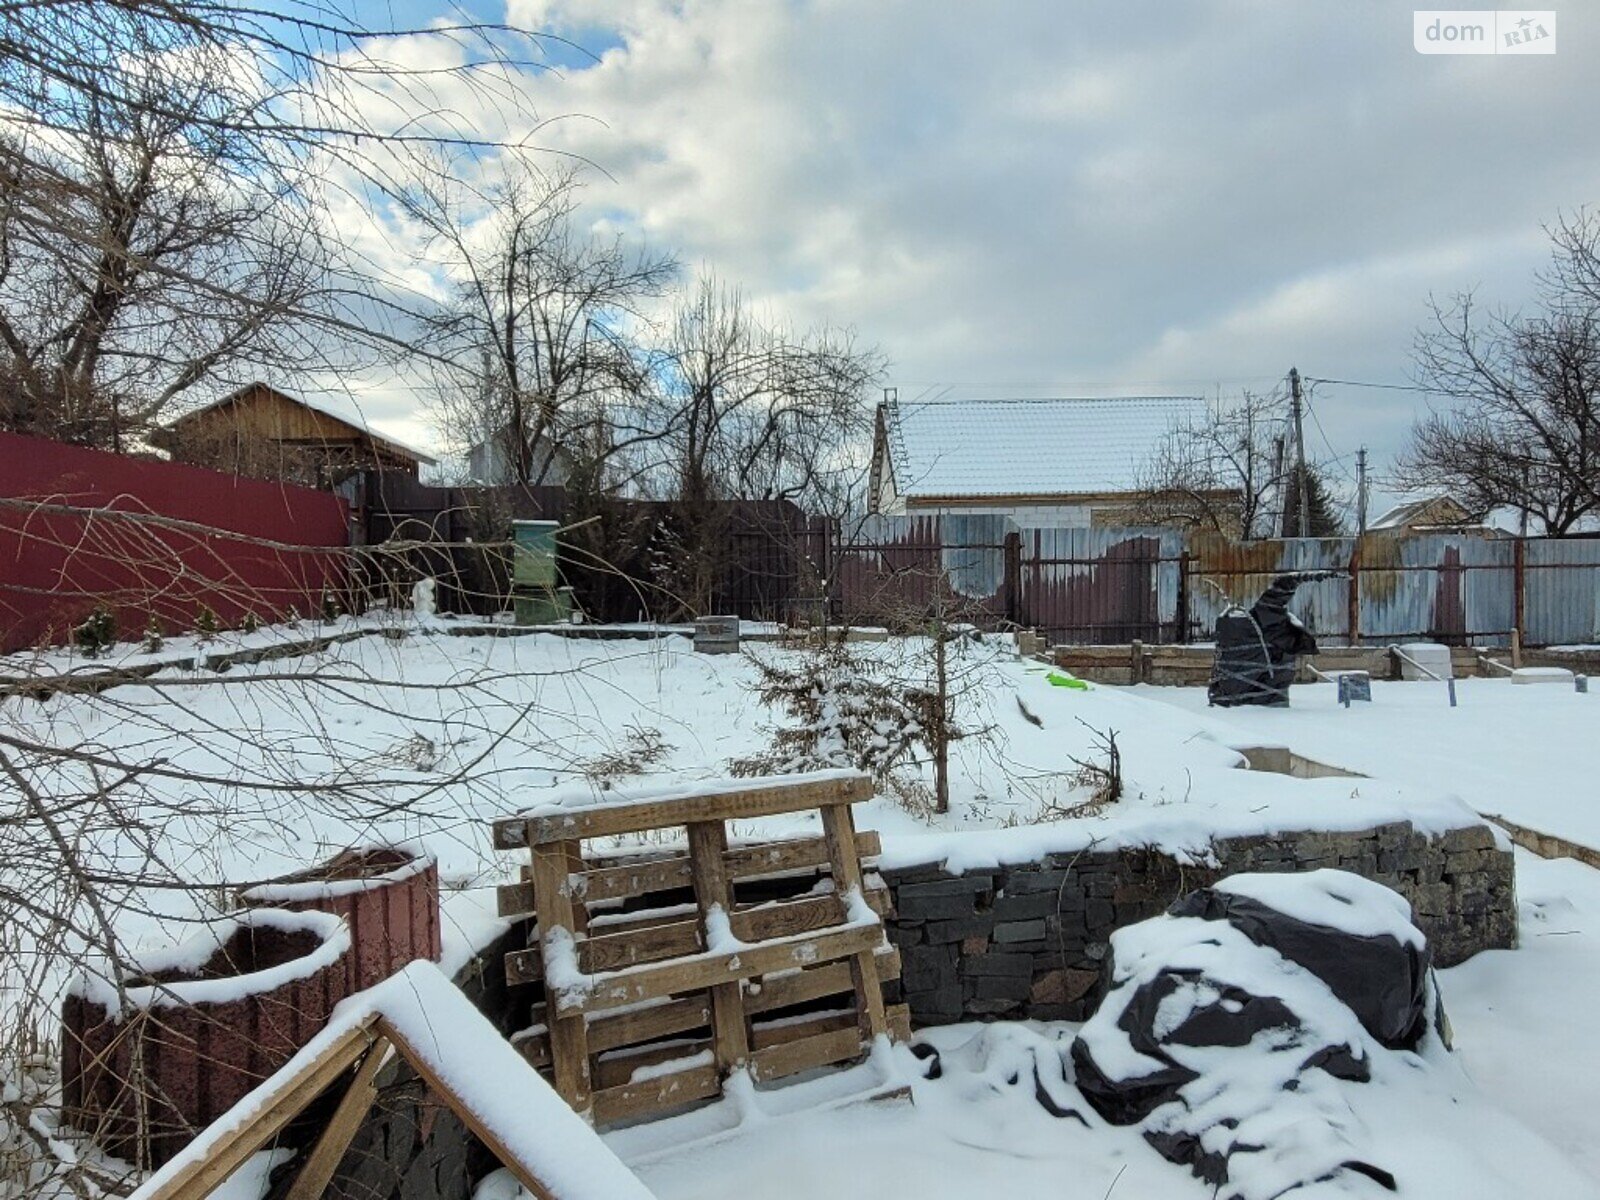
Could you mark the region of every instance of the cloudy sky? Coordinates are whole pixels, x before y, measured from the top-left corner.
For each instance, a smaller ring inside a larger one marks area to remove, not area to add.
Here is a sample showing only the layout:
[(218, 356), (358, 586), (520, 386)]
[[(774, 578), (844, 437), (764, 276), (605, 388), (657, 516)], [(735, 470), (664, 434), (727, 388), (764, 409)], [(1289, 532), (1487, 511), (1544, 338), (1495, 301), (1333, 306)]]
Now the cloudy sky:
[[(1555, 56), (1420, 56), (1412, 46), (1412, 8), (1391, 3), (1074, 3), (1022, 0), (979, 5), (927, 0), (512, 0), (509, 21), (562, 35), (594, 55), (557, 50), (558, 69), (528, 75), (526, 93), (543, 117), (566, 116), (539, 134), (542, 145), (589, 160), (605, 173), (590, 190), (596, 217), (742, 284), (753, 298), (795, 321), (848, 324), (886, 351), (900, 395), (1190, 393), (1273, 387), (1293, 364), (1309, 377), (1395, 384), (1411, 381), (1410, 345), (1430, 295), (1477, 287), (1486, 301), (1524, 305), (1546, 249), (1541, 224), (1600, 198), (1600, 14), (1590, 5), (1560, 11)], [(1311, 450), (1350, 468), (1357, 445), (1369, 444), (1380, 472), (1425, 399), (1411, 392), (1326, 384), (1315, 387)], [(424, 425), (393, 411), (389, 423), (425, 438)], [(446, 12), (409, 0), (401, 19)]]

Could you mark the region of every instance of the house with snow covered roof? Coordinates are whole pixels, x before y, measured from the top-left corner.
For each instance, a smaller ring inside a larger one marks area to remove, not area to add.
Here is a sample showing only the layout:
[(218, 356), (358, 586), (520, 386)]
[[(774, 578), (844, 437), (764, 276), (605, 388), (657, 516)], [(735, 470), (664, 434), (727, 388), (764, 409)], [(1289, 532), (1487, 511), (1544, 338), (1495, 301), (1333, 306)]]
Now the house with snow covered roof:
[(1022, 525), (1086, 526), (1131, 524), (1141, 493), (1141, 479), (1165, 437), (1175, 428), (1204, 422), (1208, 409), (1199, 397), (1132, 397), (975, 400), (887, 401), (878, 406), (868, 500), (869, 510), (889, 515), (946, 513), (1007, 515)]
[(1447, 493), (1440, 493), (1400, 503), (1370, 522), (1367, 528), (1369, 532), (1408, 534), (1441, 532), (1474, 533), (1489, 537), (1507, 536), (1516, 533), (1515, 524), (1503, 524), (1496, 520), (1496, 513), (1485, 517), (1475, 512), (1459, 498)]
[(422, 465), (437, 461), (431, 456), (371, 427), (355, 402), (322, 396), (310, 401), (257, 381), (175, 418), (150, 439), (180, 461), (248, 476), (327, 487), (358, 470), (392, 471), (416, 477)]

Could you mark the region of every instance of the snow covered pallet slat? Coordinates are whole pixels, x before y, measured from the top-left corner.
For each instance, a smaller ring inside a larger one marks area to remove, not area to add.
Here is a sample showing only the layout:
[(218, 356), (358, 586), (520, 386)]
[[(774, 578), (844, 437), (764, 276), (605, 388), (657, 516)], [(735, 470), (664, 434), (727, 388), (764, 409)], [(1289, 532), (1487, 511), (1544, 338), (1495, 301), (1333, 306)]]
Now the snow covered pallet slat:
[[(710, 1028), (710, 1004), (705, 998), (688, 997), (658, 1004), (596, 1022), (588, 1029), (590, 1052), (597, 1055), (609, 1050)], [(840, 995), (853, 991), (853, 976), (849, 963), (836, 962), (762, 980), (758, 991), (747, 988), (744, 1001), (746, 1011), (751, 1017)], [(551, 1063), (549, 1042), (545, 1027), (545, 1004), (534, 1005), (533, 1026), (513, 1039), (530, 1063), (545, 1068)], [(879, 947), (873, 958), (880, 983), (898, 979), (901, 967), (898, 949)], [(889, 1009), (890, 1023), (900, 1040), (909, 1040), (909, 1010), (902, 1004)], [(753, 1044), (759, 1046), (778, 1039), (763, 1040), (763, 1028), (758, 1024), (752, 1028)]]
[[(638, 927), (622, 927), (613, 932), (594, 933), (577, 943), (579, 966), (586, 973), (594, 974), (703, 952), (707, 949), (700, 923), (697, 919), (660, 921), (644, 916), (638, 922)], [(744, 942), (758, 942), (838, 925), (846, 920), (844, 902), (832, 894), (778, 901), (729, 913), (733, 936)], [(514, 985), (542, 979), (542, 960), (537, 946), (506, 955), (507, 981)], [(892, 896), (881, 882), (865, 891), (866, 902), (880, 917), (890, 913)]]
[[(899, 958), (885, 940), (882, 919), (893, 903), (881, 880), (862, 871), (861, 854), (879, 851), (876, 836), (856, 834), (849, 806), (873, 794), (868, 776), (832, 771), (771, 779), (712, 782), (688, 788), (575, 796), (494, 824), (496, 846), (529, 850), (528, 883), (501, 889), (501, 912), (522, 913), (532, 903), (540, 944), (506, 955), (510, 983), (544, 982), (545, 1000), (517, 1044), (528, 1062), (550, 1068), (558, 1092), (575, 1110), (603, 1123), (646, 1116), (715, 1096), (731, 1076), (746, 1075), (757, 1084), (859, 1058), (881, 1038), (907, 1036), (908, 1014), (885, 1006), (882, 983), (898, 978)], [(819, 809), (824, 836), (729, 848), (726, 822)], [(582, 858), (584, 840), (673, 828), (682, 828), (689, 847), (650, 859)]]
[[(686, 854), (671, 857), (587, 868), (577, 886), (579, 895), (589, 904), (610, 900), (622, 900), (646, 894), (692, 887), (691, 859)], [(732, 848), (723, 854), (730, 875), (738, 881), (770, 879), (827, 865), (829, 852), (826, 839), (821, 836), (770, 841)], [(503, 917), (520, 917), (533, 913), (535, 905), (530, 868), (523, 868), (524, 881), (497, 887), (498, 914)], [(857, 834), (857, 855), (863, 859), (876, 858), (882, 850), (877, 832), (868, 831)]]
[(861, 802), (874, 795), (870, 777), (854, 771), (827, 771), (800, 775), (697, 784), (684, 789), (642, 793), (631, 797), (624, 793), (615, 800), (568, 805), (558, 802), (516, 817), (495, 821), (493, 828), (496, 849), (515, 849), (566, 840), (602, 837), (682, 826), (701, 820), (743, 820)]

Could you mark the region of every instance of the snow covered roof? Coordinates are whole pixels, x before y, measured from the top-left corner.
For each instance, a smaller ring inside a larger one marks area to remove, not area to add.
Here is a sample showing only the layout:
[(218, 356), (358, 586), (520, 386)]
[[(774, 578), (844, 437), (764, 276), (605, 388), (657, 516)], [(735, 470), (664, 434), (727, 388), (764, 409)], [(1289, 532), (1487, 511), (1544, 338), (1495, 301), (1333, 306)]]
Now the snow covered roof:
[(262, 381), (255, 381), (212, 401), (184, 413), (169, 423), (168, 429), (199, 415), (238, 401), (260, 389), (350, 426), (387, 449), (427, 465), (437, 463), (434, 456), (390, 435), (379, 432), (368, 423), (358, 401), (353, 398), (340, 398), (328, 395), (309, 398), (284, 392)]
[(882, 406), (881, 452), (886, 452), (896, 492), (905, 497), (962, 496), (1066, 495), (1136, 491), (1139, 474), (1169, 430), (1183, 422), (1205, 420), (1206, 403), (1199, 397), (1131, 397), (888, 402)]

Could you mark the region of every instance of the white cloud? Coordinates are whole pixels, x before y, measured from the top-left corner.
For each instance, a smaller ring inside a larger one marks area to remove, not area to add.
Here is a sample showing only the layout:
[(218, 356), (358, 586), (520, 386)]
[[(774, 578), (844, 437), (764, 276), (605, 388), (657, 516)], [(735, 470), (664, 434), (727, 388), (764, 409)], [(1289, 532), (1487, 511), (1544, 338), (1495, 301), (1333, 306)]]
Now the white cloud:
[[(1191, 391), (1196, 380), (1244, 381), (1281, 376), (1293, 361), (1310, 375), (1406, 380), (1411, 338), (1429, 291), (1488, 283), (1506, 301), (1522, 300), (1543, 252), (1538, 224), (1600, 197), (1600, 128), (1587, 120), (1597, 36), (1575, 21), (1564, 27), (1560, 54), (1543, 58), (1425, 58), (1412, 51), (1408, 9), (1300, 4), (1064, 5), (1037, 0), (983, 7), (888, 0), (627, 2), (515, 0), (510, 19), (608, 46), (595, 64), (528, 79), (525, 91), (540, 113), (583, 113), (542, 130), (540, 144), (589, 159), (610, 175), (591, 189), (596, 214), (745, 285), (753, 298), (797, 320), (850, 324), (891, 354), (897, 383), (1023, 384), (1124, 383)], [(1412, 399), (1375, 393), (1327, 413), (1323, 424), (1342, 450), (1364, 439), (1386, 452), (1403, 432)]]

